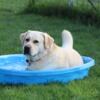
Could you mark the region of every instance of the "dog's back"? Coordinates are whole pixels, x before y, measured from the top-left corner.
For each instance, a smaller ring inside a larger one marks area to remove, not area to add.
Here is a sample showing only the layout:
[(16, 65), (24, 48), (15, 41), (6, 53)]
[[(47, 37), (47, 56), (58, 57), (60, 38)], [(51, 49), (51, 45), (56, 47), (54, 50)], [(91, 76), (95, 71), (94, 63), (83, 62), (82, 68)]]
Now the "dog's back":
[(73, 38), (70, 32), (66, 30), (65, 29), (62, 33), (62, 48), (64, 48), (67, 53), (67, 54), (69, 61), (69, 67), (78, 66), (82, 64), (83, 64), (83, 63), (82, 59), (80, 55), (73, 47)]

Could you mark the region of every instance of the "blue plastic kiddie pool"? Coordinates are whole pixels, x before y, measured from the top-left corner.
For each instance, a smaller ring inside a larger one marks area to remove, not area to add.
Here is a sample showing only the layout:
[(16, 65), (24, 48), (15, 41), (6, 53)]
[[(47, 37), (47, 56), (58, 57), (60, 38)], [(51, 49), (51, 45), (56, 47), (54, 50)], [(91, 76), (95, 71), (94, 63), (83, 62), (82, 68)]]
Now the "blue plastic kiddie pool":
[(25, 62), (26, 60), (24, 59), (26, 59), (24, 55), (22, 54), (13, 54), (9, 55), (6, 55), (0, 56), (0, 83), (7, 84), (43, 84), (51, 82), (57, 82), (66, 83), (72, 80), (81, 79), (82, 79), (87, 76), (88, 76), (88, 72), (91, 66), (92, 67), (95, 63), (94, 59), (91, 59), (93, 58), (83, 56), (82, 58), (83, 58), (84, 63), (83, 65), (71, 68), (62, 69), (58, 70), (41, 71), (31, 71), (25, 70), (27, 66), (26, 62)]

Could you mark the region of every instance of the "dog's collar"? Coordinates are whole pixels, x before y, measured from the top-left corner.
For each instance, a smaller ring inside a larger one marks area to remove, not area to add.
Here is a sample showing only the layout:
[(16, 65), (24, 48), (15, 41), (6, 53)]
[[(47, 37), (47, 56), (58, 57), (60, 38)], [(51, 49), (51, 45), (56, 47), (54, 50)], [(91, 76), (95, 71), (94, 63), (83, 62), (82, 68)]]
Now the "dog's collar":
[(30, 61), (32, 62), (36, 62), (40, 60), (39, 54), (37, 54), (33, 56), (30, 56)]
[(26, 61), (30, 66), (32, 62), (37, 62), (41, 59), (36, 55), (32, 56), (31, 56), (27, 59), (26, 60)]
[(35, 56), (28, 56), (26, 60), (26, 61), (30, 66), (32, 62), (37, 62), (41, 60), (47, 53), (46, 51), (44, 54), (39, 52), (40, 53), (33, 55)]
[(26, 63), (27, 61), (28, 65), (31, 65), (32, 62), (37, 62), (41, 59), (34, 60), (34, 61), (30, 59), (26, 59)]

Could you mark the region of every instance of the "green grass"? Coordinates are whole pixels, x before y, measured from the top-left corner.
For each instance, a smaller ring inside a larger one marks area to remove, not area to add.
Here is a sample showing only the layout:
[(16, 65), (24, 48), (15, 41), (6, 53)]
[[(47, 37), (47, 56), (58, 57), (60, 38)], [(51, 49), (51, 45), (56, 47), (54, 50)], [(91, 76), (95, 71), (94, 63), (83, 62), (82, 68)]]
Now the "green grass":
[(44, 15), (49, 16), (51, 16), (64, 17), (62, 18), (66, 17), (71, 19), (72, 17), (72, 20), (74, 16), (75, 20), (77, 20), (81, 22), (86, 24), (87, 22), (87, 24), (100, 25), (100, 1), (93, 0), (93, 2), (95, 5), (96, 9), (94, 9), (88, 1), (89, 0), (75, 0), (74, 4), (72, 4), (74, 5), (69, 7), (68, 3), (67, 1), (69, 0), (62, 0), (64, 1), (60, 0), (29, 0), (29, 2), (27, 6), (26, 7), (23, 12), (26, 13), (32, 13)]
[(6, 10), (11, 12), (12, 11), (15, 13), (17, 13), (24, 10), (24, 9), (27, 5), (29, 1), (30, 0), (0, 0), (0, 10)]
[[(93, 57), (96, 61), (96, 65), (94, 67), (93, 66), (89, 72), (89, 76), (86, 78), (82, 80), (77, 80), (67, 83), (69, 84), (64, 85), (60, 83), (52, 83), (44, 85), (27, 85), (29, 86), (23, 85), (4, 85), (0, 84), (0, 100), (100, 100), (100, 29), (94, 25), (86, 24), (88, 25), (83, 24), (79, 21), (74, 19), (64, 18), (59, 18), (52, 16), (47, 16), (31, 14), (15, 14), (12, 12), (1, 10), (0, 13), (0, 55), (7, 54), (18, 53), (22, 53), (22, 47), (19, 38), (20, 33), (24, 32), (28, 30), (37, 30), (47, 32), (53, 37), (54, 37), (55, 41), (58, 45), (61, 45), (61, 33), (63, 29), (67, 29), (71, 31), (74, 38), (74, 48), (79, 51), (82, 55), (87, 56)], [(15, 5), (15, 11), (17, 10)]]

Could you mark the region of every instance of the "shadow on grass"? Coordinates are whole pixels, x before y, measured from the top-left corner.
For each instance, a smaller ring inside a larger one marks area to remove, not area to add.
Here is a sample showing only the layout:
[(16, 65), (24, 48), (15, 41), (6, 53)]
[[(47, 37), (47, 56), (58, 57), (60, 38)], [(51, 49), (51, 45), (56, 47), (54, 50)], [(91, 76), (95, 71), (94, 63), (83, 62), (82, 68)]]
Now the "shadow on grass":
[(52, 5), (48, 4), (50, 5), (45, 5), (41, 4), (37, 5), (33, 4), (34, 5), (30, 4), (23, 10), (25, 11), (21, 12), (25, 14), (30, 13), (32, 13), (44, 15), (49, 16), (53, 16), (65, 18), (69, 18), (70, 19), (79, 21), (85, 24), (98, 25), (96, 26), (100, 25), (100, 12), (98, 11), (93, 10), (95, 9), (88, 9), (84, 8), (86, 9), (82, 8), (83, 9), (79, 8), (81, 9), (74, 7), (62, 6), (56, 5)]

